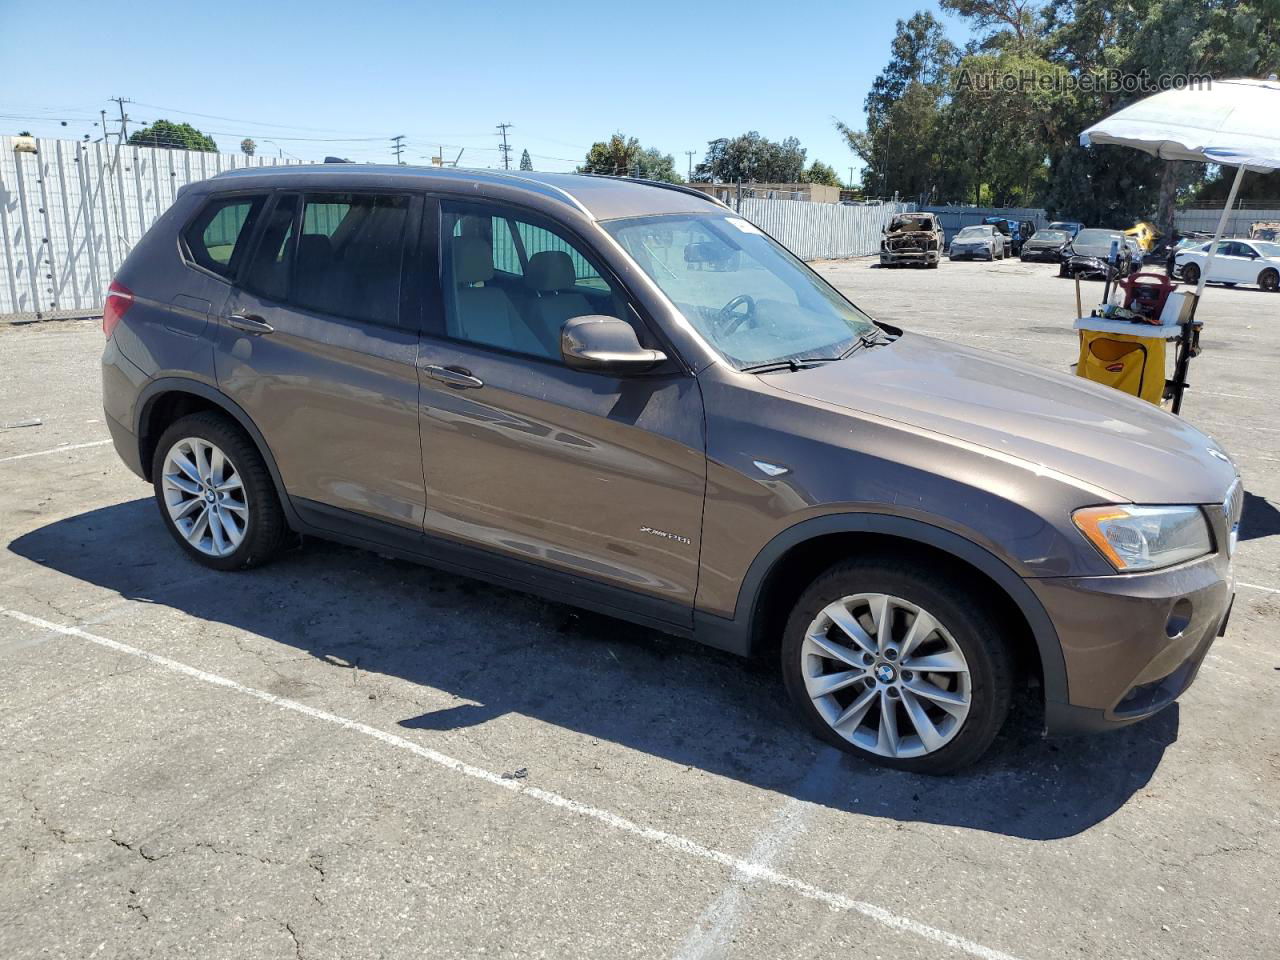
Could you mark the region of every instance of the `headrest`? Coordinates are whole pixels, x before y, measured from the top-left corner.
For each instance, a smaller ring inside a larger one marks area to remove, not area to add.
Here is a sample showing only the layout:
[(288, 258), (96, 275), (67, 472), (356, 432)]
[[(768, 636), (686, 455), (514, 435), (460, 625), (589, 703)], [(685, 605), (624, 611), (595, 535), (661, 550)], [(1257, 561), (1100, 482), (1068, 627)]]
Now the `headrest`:
[(453, 254), (454, 280), (455, 284), (469, 284), (488, 281), (495, 275), (491, 243), (478, 237), (462, 236), (454, 239), (452, 244)]
[(575, 271), (571, 257), (565, 251), (544, 251), (535, 254), (529, 259), (526, 271), (526, 285), (537, 291), (549, 291), (571, 289), (575, 284)]
[(326, 263), (332, 260), (332, 245), (329, 237), (322, 234), (302, 234), (299, 239), (298, 258), (303, 262), (309, 264)]

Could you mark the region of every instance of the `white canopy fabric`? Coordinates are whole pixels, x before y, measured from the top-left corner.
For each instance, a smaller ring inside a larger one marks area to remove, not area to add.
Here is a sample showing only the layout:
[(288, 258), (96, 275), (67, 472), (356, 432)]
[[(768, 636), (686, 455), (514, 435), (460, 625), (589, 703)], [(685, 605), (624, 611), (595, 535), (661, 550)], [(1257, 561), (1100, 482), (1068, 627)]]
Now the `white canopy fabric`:
[(1080, 133), (1080, 145), (1116, 144), (1138, 149), (1166, 160), (1200, 161), (1264, 172), (1280, 169), (1280, 80), (1231, 79), (1213, 81), (1205, 87), (1170, 90), (1146, 98), (1119, 111)]

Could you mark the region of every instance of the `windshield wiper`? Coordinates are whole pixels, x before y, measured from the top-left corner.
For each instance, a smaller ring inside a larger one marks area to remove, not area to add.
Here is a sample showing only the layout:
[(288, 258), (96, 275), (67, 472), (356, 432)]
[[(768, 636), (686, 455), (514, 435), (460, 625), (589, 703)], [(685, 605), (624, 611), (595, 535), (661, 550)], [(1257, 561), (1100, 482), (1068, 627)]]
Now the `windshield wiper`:
[(860, 335), (858, 339), (841, 358), (847, 357), (859, 349), (869, 348), (890, 344), (893, 340), (884, 334), (882, 331), (877, 330), (873, 333)]
[(748, 366), (740, 368), (741, 372), (760, 373), (775, 372), (785, 370), (795, 372), (815, 364), (831, 362), (842, 358), (834, 357), (815, 357), (813, 358), (791, 358)]

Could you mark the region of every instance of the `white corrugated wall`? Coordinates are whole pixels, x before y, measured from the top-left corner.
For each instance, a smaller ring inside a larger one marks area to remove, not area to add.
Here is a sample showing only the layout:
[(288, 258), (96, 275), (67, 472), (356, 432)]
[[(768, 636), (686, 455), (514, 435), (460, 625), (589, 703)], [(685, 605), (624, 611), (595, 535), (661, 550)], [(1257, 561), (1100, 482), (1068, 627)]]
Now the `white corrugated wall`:
[(36, 139), (36, 153), (14, 150), (20, 137), (0, 137), (0, 321), (95, 314), (101, 308), (107, 284), (133, 245), (171, 203), (180, 187), (239, 166), (268, 166), (292, 162), (274, 158), (80, 142), (68, 140)]
[(751, 199), (743, 198), (741, 208), (742, 216), (758, 226), (804, 260), (845, 258), (878, 253), (883, 229), (894, 215), (915, 210), (914, 204), (887, 203), (882, 205), (856, 206), (788, 200)]

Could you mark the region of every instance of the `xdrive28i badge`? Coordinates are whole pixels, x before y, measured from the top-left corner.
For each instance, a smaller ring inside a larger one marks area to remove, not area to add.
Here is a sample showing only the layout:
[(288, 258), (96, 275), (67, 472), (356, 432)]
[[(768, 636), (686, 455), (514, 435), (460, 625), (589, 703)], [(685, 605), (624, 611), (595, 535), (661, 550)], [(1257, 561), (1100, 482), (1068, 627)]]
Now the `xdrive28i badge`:
[(640, 532), (674, 541), (686, 545), (690, 545), (692, 541), (687, 537), (651, 527), (646, 525), (640, 528)]

